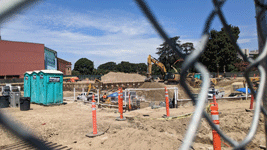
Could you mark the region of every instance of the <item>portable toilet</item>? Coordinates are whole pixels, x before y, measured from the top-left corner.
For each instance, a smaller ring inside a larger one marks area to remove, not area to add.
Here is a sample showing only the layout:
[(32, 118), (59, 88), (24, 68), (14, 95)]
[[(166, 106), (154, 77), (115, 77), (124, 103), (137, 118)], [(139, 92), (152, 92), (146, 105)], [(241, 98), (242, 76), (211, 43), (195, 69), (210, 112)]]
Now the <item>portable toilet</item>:
[(201, 74), (200, 73), (196, 73), (194, 76), (194, 78), (202, 79), (201, 78)]
[(33, 71), (31, 75), (31, 102), (34, 103), (39, 103), (39, 79), (38, 75), (40, 74), (37, 74), (41, 71)]
[(24, 97), (31, 97), (31, 77), (32, 71), (27, 71), (24, 75)]
[(58, 104), (63, 103), (63, 74), (61, 71), (53, 70), (41, 70), (39, 73), (40, 82), (39, 80), (40, 87), (40, 103), (46, 105)]

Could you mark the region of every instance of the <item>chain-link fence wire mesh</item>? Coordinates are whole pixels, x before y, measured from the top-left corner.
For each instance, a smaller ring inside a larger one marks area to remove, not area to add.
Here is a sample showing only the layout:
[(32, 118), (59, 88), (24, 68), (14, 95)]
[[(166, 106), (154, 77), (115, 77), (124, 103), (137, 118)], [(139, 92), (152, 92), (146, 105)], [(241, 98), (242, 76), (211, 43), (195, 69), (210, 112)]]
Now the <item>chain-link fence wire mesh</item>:
[[(147, 5), (143, 0), (135, 0), (138, 5), (143, 12), (160, 35), (171, 47), (179, 56), (185, 60), (182, 66), (181, 79), (181, 84), (196, 106), (195, 111), (193, 115), (182, 145), (180, 149), (190, 149), (196, 135), (197, 130), (201, 122), (201, 118), (204, 117), (209, 122), (210, 126), (218, 132), (222, 138), (232, 145), (233, 149), (245, 149), (245, 146), (254, 138), (258, 124), (260, 113), (261, 111), (266, 117), (267, 112), (262, 103), (263, 92), (265, 87), (266, 73), (263, 63), (267, 54), (266, 39), (263, 34), (263, 30), (261, 26), (260, 19), (267, 8), (267, 5), (255, 0), (255, 6), (261, 9), (256, 16), (257, 26), (259, 37), (265, 42), (261, 53), (255, 60), (247, 58), (247, 56), (243, 53), (238, 45), (235, 41), (221, 8), (225, 2), (225, 0), (212, 0), (214, 8), (207, 18), (200, 42), (193, 53), (187, 56), (181, 52), (181, 47), (175, 47), (173, 43), (169, 39), (169, 37), (159, 24)], [(201, 63), (197, 61), (197, 60), (203, 52), (208, 41), (209, 37), (209, 32), (212, 21), (214, 20), (215, 16), (218, 16), (230, 39), (235, 48), (245, 61), (249, 62), (250, 64), (244, 72), (244, 76), (248, 83), (250, 89), (252, 89), (252, 84), (249, 79), (249, 73), (253, 67), (257, 67), (261, 78), (259, 87), (257, 93), (252, 90), (252, 93), (255, 98), (255, 107), (254, 114), (250, 129), (245, 138), (241, 141), (236, 141), (232, 139), (225, 134), (214, 124), (210, 116), (204, 110), (206, 102), (210, 80), (210, 74), (206, 67)], [(39, 149), (52, 149), (33, 135), (29, 133), (13, 121), (11, 120), (0, 110), (0, 124), (7, 128), (20, 138)], [(191, 67), (195, 67), (196, 70), (202, 74), (203, 80), (200, 93), (197, 98), (194, 97), (185, 81), (187, 70)], [(6, 7), (0, 7), (0, 25), (10, 16), (24, 7), (35, 1), (31, 0), (15, 0), (6, 2)]]
[[(232, 145), (234, 149), (245, 149), (245, 147), (253, 138), (256, 132), (257, 127), (261, 110), (266, 117), (266, 111), (261, 104), (265, 84), (266, 74), (265, 70), (262, 63), (265, 59), (267, 50), (266, 44), (264, 47), (261, 54), (254, 60), (250, 59), (243, 53), (238, 45), (235, 40), (228, 24), (221, 9), (226, 0), (213, 0), (214, 9), (207, 18), (200, 42), (193, 53), (187, 56), (183, 54), (180, 47), (175, 47), (173, 43), (169, 39), (169, 37), (160, 25), (150, 10), (146, 3), (142, 0), (136, 0), (136, 1), (140, 8), (163, 39), (164, 39), (179, 56), (185, 60), (182, 66), (181, 79), (181, 84), (187, 93), (196, 105), (196, 109), (192, 118), (183, 142), (181, 149), (189, 149), (196, 135), (197, 130), (201, 122), (201, 118), (204, 117), (208, 121), (212, 128), (216, 130), (220, 135), (221, 137)], [(211, 24), (215, 17), (218, 16), (230, 39), (234, 47), (243, 58), (243, 59), (251, 64), (245, 69), (244, 76), (248, 83), (250, 89), (253, 89), (252, 84), (249, 79), (249, 73), (253, 67), (257, 67), (259, 71), (261, 78), (259, 88), (256, 94), (254, 90), (252, 93), (256, 98), (254, 114), (250, 129), (245, 138), (241, 141), (236, 141), (232, 139), (225, 134), (214, 124), (210, 116), (204, 111), (205, 103), (209, 86), (210, 73), (204, 65), (197, 61), (200, 56), (203, 52), (208, 41), (209, 37), (209, 32)], [(198, 102), (189, 89), (189, 88), (185, 82), (187, 71), (191, 66), (194, 66), (196, 70), (202, 74), (203, 78), (203, 83), (201, 87), (201, 90), (197, 98)], [(264, 13), (267, 8), (267, 5), (262, 4), (257, 0), (255, 0), (256, 7), (262, 8), (260, 12), (256, 17), (257, 22), (257, 26), (260, 26), (260, 18)], [(262, 27), (258, 27), (261, 38), (265, 40), (264, 36), (262, 34)]]

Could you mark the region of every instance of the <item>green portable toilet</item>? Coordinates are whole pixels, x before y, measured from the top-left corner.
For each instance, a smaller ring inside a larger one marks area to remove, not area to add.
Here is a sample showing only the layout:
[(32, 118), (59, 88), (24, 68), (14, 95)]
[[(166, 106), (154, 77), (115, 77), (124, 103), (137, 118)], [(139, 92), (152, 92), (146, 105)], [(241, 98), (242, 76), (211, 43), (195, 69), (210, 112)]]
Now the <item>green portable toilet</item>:
[(31, 97), (31, 77), (32, 71), (27, 71), (24, 75), (24, 97)]
[(39, 92), (40, 94), (39, 89), (39, 79), (38, 75), (40, 74), (37, 74), (41, 71), (33, 71), (31, 75), (31, 102), (34, 103), (38, 103), (39, 105)]
[(202, 79), (201, 78), (201, 74), (200, 73), (196, 73), (194, 76), (194, 78)]
[(47, 103), (45, 97), (46, 99), (47, 93), (46, 95), (47, 91), (46, 93), (45, 83), (44, 74), (42, 71), (40, 71), (38, 76), (39, 78), (39, 100), (40, 104), (46, 104)]
[(63, 103), (63, 74), (61, 71), (53, 70), (42, 70), (39, 72), (39, 76), (40, 80), (39, 79), (40, 87), (40, 103), (46, 105), (50, 105)]

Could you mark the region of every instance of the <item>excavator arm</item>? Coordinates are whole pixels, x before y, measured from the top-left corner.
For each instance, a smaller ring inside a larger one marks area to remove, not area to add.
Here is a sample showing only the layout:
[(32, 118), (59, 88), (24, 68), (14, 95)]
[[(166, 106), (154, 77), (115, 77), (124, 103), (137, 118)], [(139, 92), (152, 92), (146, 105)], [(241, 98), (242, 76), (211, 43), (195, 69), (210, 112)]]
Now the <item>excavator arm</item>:
[(154, 58), (150, 55), (148, 56), (147, 65), (148, 65), (147, 76), (148, 79), (145, 79), (150, 81), (151, 80), (152, 68), (152, 63), (153, 63), (158, 66), (161, 70), (162, 74), (165, 76), (167, 72), (165, 67), (163, 63), (160, 62)]
[(92, 84), (89, 84), (87, 94), (86, 96), (88, 96), (88, 95), (91, 90), (91, 88), (96, 89)]

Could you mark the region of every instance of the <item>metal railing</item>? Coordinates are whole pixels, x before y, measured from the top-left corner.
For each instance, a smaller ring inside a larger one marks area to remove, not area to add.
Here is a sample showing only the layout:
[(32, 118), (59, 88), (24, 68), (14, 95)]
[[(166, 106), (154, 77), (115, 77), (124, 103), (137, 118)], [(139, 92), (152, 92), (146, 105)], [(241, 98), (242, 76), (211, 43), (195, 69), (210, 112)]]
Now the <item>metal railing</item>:
[[(207, 18), (200, 42), (193, 53), (187, 56), (181, 52), (181, 47), (175, 47), (173, 43), (169, 39), (169, 37), (159, 24), (147, 5), (143, 0), (135, 0), (138, 5), (143, 12), (160, 35), (171, 47), (179, 56), (185, 60), (182, 66), (181, 79), (181, 84), (196, 106), (195, 112), (192, 118), (186, 134), (182, 145), (180, 149), (190, 149), (191, 145), (195, 138), (197, 130), (201, 122), (201, 118), (204, 117), (209, 123), (211, 127), (217, 131), (224, 140), (231, 144), (234, 149), (245, 149), (245, 147), (253, 138), (256, 132), (259, 122), (260, 112), (267, 116), (266, 106), (267, 102), (263, 101), (263, 105), (261, 105), (266, 81), (266, 72), (264, 66), (266, 62), (263, 63), (267, 55), (267, 45), (263, 44), (264, 45), (259, 56), (255, 60), (249, 59), (246, 56), (240, 49), (234, 39), (227, 22), (221, 9), (226, 0), (212, 0), (213, 2), (214, 8)], [(206, 67), (201, 63), (197, 61), (197, 60), (203, 52), (209, 39), (209, 32), (211, 24), (215, 17), (218, 16), (230, 39), (235, 48), (243, 58), (246, 61), (250, 63), (245, 72), (244, 75), (248, 83), (250, 89), (253, 89), (252, 84), (249, 79), (249, 73), (253, 67), (257, 67), (261, 78), (257, 93), (251, 91), (255, 98), (255, 109), (253, 118), (250, 129), (245, 138), (241, 141), (237, 141), (229, 137), (214, 124), (210, 116), (204, 110), (206, 102), (210, 80), (210, 74)], [(51, 149), (46, 144), (33, 135), (32, 135), (12, 121), (0, 110), (0, 123), (19, 137), (30, 144), (39, 149)], [(202, 74), (203, 80), (200, 93), (199, 93), (197, 98), (194, 97), (185, 81), (188, 69), (193, 66), (194, 66), (196, 70)], [(37, 2), (32, 0), (15, 0), (9, 1), (5, 7), (0, 7), (0, 25), (10, 16), (15, 12), (21, 9), (32, 2)], [(259, 10), (256, 17), (259, 37), (264, 41), (266, 40), (261, 26), (260, 19), (267, 8), (267, 6), (259, 2), (261, 0), (255, 0), (256, 7)]]

